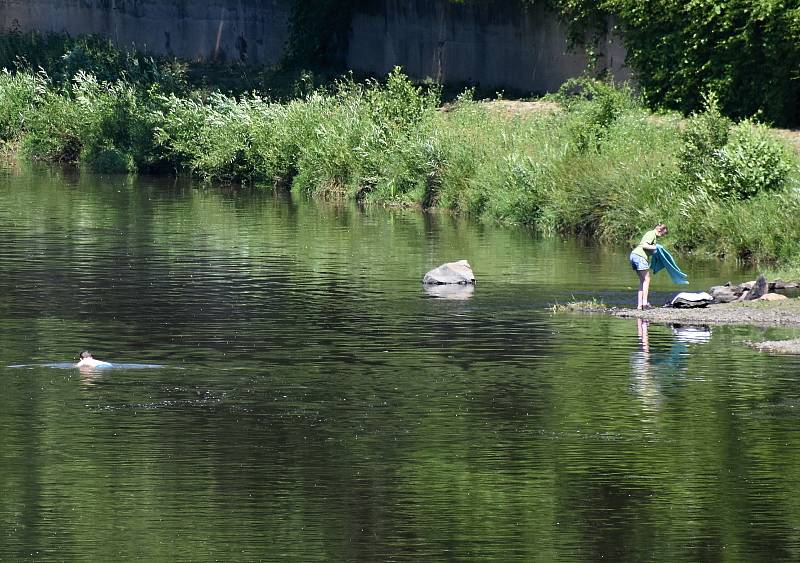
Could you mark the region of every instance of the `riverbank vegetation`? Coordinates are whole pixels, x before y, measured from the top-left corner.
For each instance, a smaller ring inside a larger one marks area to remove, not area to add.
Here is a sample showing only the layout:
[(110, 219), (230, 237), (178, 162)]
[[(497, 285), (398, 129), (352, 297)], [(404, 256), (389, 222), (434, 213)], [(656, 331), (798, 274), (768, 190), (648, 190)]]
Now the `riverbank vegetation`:
[(311, 88), (290, 100), (278, 101), (253, 93), (236, 96), (192, 87), (178, 63), (138, 59), (132, 54), (108, 64), (69, 52), (60, 65), (34, 70), (23, 62), (0, 76), (0, 138), (22, 158), (83, 165), (100, 172), (184, 171), (209, 180), (281, 187), (317, 197), (441, 209), (494, 221), (525, 225), (547, 234), (576, 234), (625, 245), (660, 220), (674, 227), (668, 244), (675, 249), (751, 261), (789, 264), (800, 260), (800, 168), (797, 155), (762, 125), (748, 120), (735, 122), (721, 114), (717, 97), (707, 94), (702, 110), (685, 119), (676, 114), (653, 115), (630, 89), (594, 80), (570, 81), (554, 99), (560, 110), (508, 117), (465, 92), (454, 102), (443, 105), (438, 87), (414, 85), (397, 69), (382, 82), (342, 79), (330, 88)]

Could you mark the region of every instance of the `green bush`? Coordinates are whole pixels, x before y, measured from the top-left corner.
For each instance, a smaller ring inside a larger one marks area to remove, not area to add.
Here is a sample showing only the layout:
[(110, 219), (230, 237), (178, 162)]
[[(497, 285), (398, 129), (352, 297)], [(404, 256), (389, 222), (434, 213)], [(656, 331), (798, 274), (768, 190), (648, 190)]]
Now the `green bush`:
[(291, 188), (311, 195), (334, 199), (361, 199), (368, 185), (364, 182), (363, 161), (357, 148), (367, 139), (367, 132), (371, 125), (362, 92), (355, 90), (340, 94), (335, 103), (330, 99), (326, 101), (327, 113), (324, 120), (315, 124), (312, 137), (308, 139), (308, 143), (301, 147), (298, 155), (297, 172)]
[(123, 156), (120, 161), (125, 163), (125, 167), (118, 170), (129, 172), (148, 169), (159, 165), (163, 157), (157, 149), (154, 131), (160, 117), (147, 92), (143, 92), (131, 84), (121, 81), (111, 84), (100, 83), (92, 76), (79, 71), (74, 81), (73, 93), (76, 104), (86, 112), (86, 117), (81, 135), (82, 144), (86, 153), (82, 159), (90, 164), (102, 156), (103, 167), (107, 167), (113, 161), (111, 156), (118, 153)]
[(623, 113), (631, 111), (639, 107), (630, 89), (626, 86), (618, 87), (611, 83), (596, 80), (582, 78), (567, 81), (561, 88), (556, 98), (565, 109), (570, 117), (567, 126), (576, 149), (580, 152), (599, 149), (611, 126)]
[(207, 118), (212, 111), (209, 105), (194, 97), (180, 98), (172, 94), (168, 96), (162, 96), (158, 101), (162, 111), (162, 117), (159, 124), (154, 128), (154, 137), (157, 144), (168, 156), (168, 160), (176, 170), (183, 169), (191, 171), (198, 171), (198, 162), (201, 156), (208, 148), (208, 143), (204, 135), (204, 130)]
[(704, 104), (703, 111), (690, 116), (681, 134), (682, 146), (679, 156), (679, 166), (684, 175), (691, 176), (699, 174), (710, 165), (718, 151), (727, 144), (729, 131), (734, 124), (731, 120), (721, 114), (716, 95), (709, 94), (704, 97)]
[(18, 140), (26, 129), (30, 115), (42, 102), (42, 98), (46, 93), (49, 85), (48, 78), (43, 74), (20, 73), (12, 74), (5, 69), (0, 75), (0, 141), (11, 141)]
[(103, 173), (131, 173), (137, 171), (137, 165), (132, 155), (112, 145), (113, 146), (93, 146), (85, 148), (81, 155), (81, 161), (89, 165), (93, 170)]
[(741, 199), (749, 199), (763, 191), (780, 191), (786, 186), (791, 169), (789, 157), (785, 148), (762, 126), (748, 121), (744, 121), (732, 129), (727, 144), (717, 152), (717, 157), (708, 171), (701, 176), (701, 181), (710, 183), (709, 189), (723, 197), (733, 197)]
[(489, 198), (490, 182), (481, 176), (490, 160), (489, 155), (493, 148), (499, 145), (497, 123), (485, 108), (473, 100), (473, 92), (467, 91), (458, 98), (442, 117), (440, 126), (436, 128), (435, 139), (439, 149), (438, 165), (435, 171), (435, 191), (428, 200), (432, 203), (459, 213), (480, 215), (484, 211)]
[(791, 157), (783, 145), (762, 125), (746, 120), (736, 125), (720, 114), (715, 97), (707, 98), (705, 111), (690, 117), (681, 135), (683, 146), (679, 154), (679, 167), (688, 186), (704, 190), (707, 194), (722, 198), (748, 199), (763, 191), (779, 191), (785, 187), (792, 169)]
[(311, 92), (303, 98), (283, 104), (263, 101), (252, 108), (250, 118), (253, 126), (248, 132), (246, 156), (252, 170), (251, 180), (258, 182), (270, 184), (274, 186), (289, 186), (297, 174), (297, 168), (302, 150), (313, 143), (317, 135), (317, 127), (326, 121), (331, 111), (332, 102), (330, 98), (321, 92)]
[(25, 131), (20, 141), (20, 149), (23, 154), (33, 159), (53, 162), (76, 163), (83, 147), (82, 138), (88, 116), (86, 111), (78, 106), (72, 98), (62, 90), (49, 89), (41, 97), (39, 106), (29, 112), (25, 124)]
[(800, 253), (800, 241), (796, 235), (800, 227), (800, 199), (796, 191), (788, 191), (781, 193), (762, 193), (744, 202), (726, 201), (715, 218), (716, 236), (706, 238), (704, 244), (710, 253), (719, 256), (729, 256), (749, 262), (780, 262), (787, 263)]
[[(70, 85), (61, 87), (48, 86), (44, 78), (20, 72), (12, 79), (7, 74), (5, 82), (0, 81), (0, 117), (15, 113), (21, 116), (19, 134), (21, 152), (31, 158), (54, 162), (83, 163), (103, 171), (133, 172), (158, 166), (165, 157), (158, 149), (154, 135), (154, 129), (161, 115), (147, 92), (125, 82), (101, 83), (91, 74), (78, 72)], [(35, 93), (28, 101), (28, 108), (22, 112), (13, 102), (19, 84), (31, 85)]]

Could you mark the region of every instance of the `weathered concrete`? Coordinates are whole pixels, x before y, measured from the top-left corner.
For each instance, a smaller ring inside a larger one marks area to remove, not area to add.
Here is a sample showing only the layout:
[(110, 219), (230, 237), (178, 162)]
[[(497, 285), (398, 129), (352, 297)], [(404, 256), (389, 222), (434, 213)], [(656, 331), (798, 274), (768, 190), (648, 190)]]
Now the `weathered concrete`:
[(285, 2), (276, 0), (0, 0), (0, 26), (3, 30), (16, 29), (23, 31), (65, 32), (71, 35), (96, 34), (107, 36), (120, 46), (135, 46), (155, 54), (171, 55), (190, 60), (245, 60), (267, 64), (277, 62), (283, 53), (288, 33), (288, 8)]
[[(478, 83), (482, 88), (507, 89), (528, 92), (545, 92), (557, 90), (568, 78), (580, 76), (590, 63), (585, 55), (569, 52), (565, 26), (558, 21), (557, 17), (539, 4), (526, 8), (515, 2), (466, 2), (462, 4), (439, 0), (370, 0), (371, 8), (354, 15), (346, 65), (354, 70), (384, 74), (399, 64), (409, 76), (418, 79), (430, 78), (439, 83)], [(625, 51), (619, 39), (610, 34), (600, 45), (601, 56), (598, 62), (599, 68), (608, 69), (618, 81), (629, 79), (630, 75), (624, 64)]]
[[(539, 4), (526, 8), (520, 3), (504, 1), (488, 2), (484, 0), (455, 3), (449, 0), (365, 0), (354, 15), (345, 56), (345, 64), (354, 71), (383, 75), (399, 64), (410, 77), (458, 85), (469, 83), (489, 89), (531, 93), (554, 91), (568, 78), (581, 75), (589, 63), (585, 55), (568, 52), (565, 25)], [(192, 60), (245, 60), (249, 62), (273, 64), (283, 56), (288, 36), (289, 1), (281, 0), (0, 0), (0, 28), (77, 34), (92, 33), (107, 36), (121, 46), (134, 45), (156, 54), (166, 54)], [(610, 35), (600, 46), (599, 67), (608, 69), (617, 80), (629, 77), (624, 64), (625, 53), (619, 40)]]

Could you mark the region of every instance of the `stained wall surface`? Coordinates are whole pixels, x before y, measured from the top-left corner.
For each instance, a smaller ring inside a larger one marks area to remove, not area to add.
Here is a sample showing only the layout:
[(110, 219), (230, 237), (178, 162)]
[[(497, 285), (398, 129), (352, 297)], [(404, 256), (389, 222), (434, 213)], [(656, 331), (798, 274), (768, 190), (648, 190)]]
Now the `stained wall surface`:
[(288, 8), (285, 2), (278, 0), (0, 0), (0, 25), (4, 29), (34, 30), (46, 32), (66, 32), (72, 35), (91, 33), (101, 34), (110, 38), (120, 45), (134, 45), (156, 54), (166, 54), (192, 60), (244, 60), (263, 63), (276, 63), (284, 51), (288, 30)]
[[(417, 78), (429, 77), (439, 82), (479, 84), (487, 88), (507, 88), (519, 91), (544, 92), (555, 90), (569, 78), (582, 75), (589, 66), (587, 55), (570, 51), (566, 28), (553, 13), (546, 10), (540, 4), (526, 8), (512, 2), (477, 2), (455, 3), (448, 1), (409, 0), (373, 0), (371, 9), (355, 14), (347, 59), (348, 67), (354, 70), (384, 74), (397, 65), (402, 65), (406, 73)], [(625, 52), (621, 40), (611, 32), (598, 45), (599, 56), (593, 70), (606, 70), (619, 81), (628, 80), (631, 76), (624, 64)]]
[[(476, 84), (483, 88), (536, 93), (556, 90), (568, 78), (581, 75), (590, 63), (584, 54), (569, 51), (566, 29), (556, 16), (539, 5), (526, 8), (512, 1), (454, 3), (450, 0), (369, 0), (361, 3), (353, 17), (344, 57), (345, 64), (353, 71), (383, 75), (398, 64), (413, 79), (429, 78), (447, 84)], [(289, 37), (289, 0), (0, 0), (0, 28), (9, 29), (67, 32), (72, 35), (95, 33), (105, 35), (121, 46), (135, 45), (156, 54), (166, 54), (193, 60), (222, 60), (274, 64), (282, 58)], [(596, 68), (606, 69), (619, 81), (630, 77), (624, 64), (625, 52), (619, 39), (610, 33), (600, 44)]]

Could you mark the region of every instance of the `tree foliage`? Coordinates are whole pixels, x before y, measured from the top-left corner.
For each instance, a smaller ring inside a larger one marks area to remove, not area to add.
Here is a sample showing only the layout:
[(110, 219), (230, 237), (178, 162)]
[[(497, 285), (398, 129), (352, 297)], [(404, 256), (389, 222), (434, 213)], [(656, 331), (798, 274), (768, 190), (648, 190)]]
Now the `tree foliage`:
[(777, 124), (792, 125), (800, 124), (800, 1), (796, 0), (610, 0), (550, 0), (552, 4), (575, 29), (582, 31), (590, 29), (605, 17), (612, 17), (618, 22), (628, 54), (628, 64), (633, 69), (644, 96), (652, 107), (664, 107), (688, 113), (702, 108), (704, 93), (715, 92), (724, 114), (736, 118), (754, 116)]

